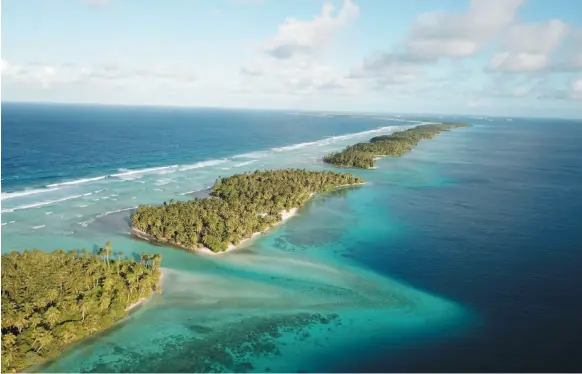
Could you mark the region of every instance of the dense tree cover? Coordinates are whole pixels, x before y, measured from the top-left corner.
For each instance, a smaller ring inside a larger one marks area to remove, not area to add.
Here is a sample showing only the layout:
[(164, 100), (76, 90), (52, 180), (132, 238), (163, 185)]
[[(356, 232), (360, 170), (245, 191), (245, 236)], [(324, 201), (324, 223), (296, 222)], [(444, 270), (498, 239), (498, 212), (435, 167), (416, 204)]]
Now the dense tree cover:
[(263, 231), (282, 219), (280, 211), (302, 206), (314, 193), (327, 191), (339, 186), (363, 183), (362, 179), (351, 174), (331, 172), (318, 172), (295, 169), (270, 171), (257, 171), (218, 179), (211, 192), (211, 197), (202, 199), (196, 198), (190, 201), (172, 201), (159, 206), (140, 206), (131, 217), (133, 227), (158, 241), (168, 242), (174, 245), (193, 250), (202, 247), (206, 247), (216, 252), (225, 251), (230, 244), (237, 244), (254, 233)]
[(467, 124), (459, 123), (444, 123), (440, 124), (432, 124), (420, 125), (408, 130), (396, 132), (390, 135), (373, 137), (369, 142), (356, 144), (348, 147), (340, 152), (330, 154), (324, 157), (324, 162), (330, 163), (337, 166), (361, 168), (370, 168), (374, 166), (376, 158), (382, 156), (399, 156), (411, 150), (420, 140), (427, 139), (431, 139), (438, 134), (444, 131), (455, 128), (468, 126)]
[(2, 255), (1, 270), (2, 329), (2, 372), (18, 371), (57, 356), (66, 345), (110, 326), (115, 322), (127, 315), (127, 307), (138, 300), (161, 290), (159, 283), (161, 255), (148, 255), (143, 253), (139, 261), (124, 259), (122, 251), (114, 255), (108, 241), (96, 256), (84, 250), (67, 252), (60, 250), (48, 253), (36, 249)]

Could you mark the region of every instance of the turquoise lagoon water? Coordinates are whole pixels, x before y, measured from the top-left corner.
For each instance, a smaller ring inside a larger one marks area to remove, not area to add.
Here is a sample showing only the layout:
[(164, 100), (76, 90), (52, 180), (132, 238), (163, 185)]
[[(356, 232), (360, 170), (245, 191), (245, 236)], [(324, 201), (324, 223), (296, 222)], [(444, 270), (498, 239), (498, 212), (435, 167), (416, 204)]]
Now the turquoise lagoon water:
[[(294, 167), (316, 170), (334, 170), (320, 161), (324, 154), (367, 139), (435, 118), (415, 116), (296, 114), (273, 112), (11, 105), (3, 106), (2, 211), (2, 252), (38, 247), (45, 250), (80, 248), (95, 249), (107, 240), (127, 255), (148, 251), (163, 253), (164, 290), (116, 327), (71, 347), (66, 354), (36, 370), (48, 372), (351, 371), (486, 371), (543, 368), (530, 354), (542, 357), (547, 349), (540, 341), (563, 348), (543, 361), (567, 369), (579, 365), (571, 356), (577, 339), (574, 301), (556, 296), (569, 282), (578, 283), (579, 255), (563, 249), (577, 241), (579, 201), (571, 198), (580, 192), (578, 162), (574, 140), (581, 130), (577, 123), (557, 122), (563, 129), (557, 148), (539, 148), (539, 143), (549, 138), (546, 122), (477, 118), (446, 118), (470, 121), (474, 126), (443, 134), (403, 157), (381, 159), (374, 170), (354, 171), (368, 183), (316, 196), (296, 216), (232, 252), (212, 257), (148, 244), (128, 236), (128, 215), (135, 206), (189, 198), (188, 192), (204, 190), (220, 176), (259, 169)], [(562, 217), (546, 224), (544, 241), (537, 230), (543, 217)], [(536, 345), (519, 344), (507, 337), (528, 337)], [(553, 248), (553, 266), (547, 268), (547, 248)], [(548, 320), (565, 322), (547, 325)]]

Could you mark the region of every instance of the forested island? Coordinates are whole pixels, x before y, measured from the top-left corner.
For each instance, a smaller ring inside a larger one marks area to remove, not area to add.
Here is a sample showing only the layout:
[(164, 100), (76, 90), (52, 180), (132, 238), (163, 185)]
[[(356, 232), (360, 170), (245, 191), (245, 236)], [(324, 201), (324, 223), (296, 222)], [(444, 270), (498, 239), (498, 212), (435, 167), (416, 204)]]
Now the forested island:
[(286, 170), (256, 171), (251, 173), (237, 174), (224, 178), (219, 178), (211, 190), (209, 198), (195, 198), (189, 201), (173, 201), (157, 206), (139, 206), (137, 210), (131, 217), (132, 227), (134, 235), (146, 239), (171, 244), (178, 247), (193, 250), (207, 248), (214, 252), (222, 252), (248, 238), (263, 231), (282, 220), (284, 214), (293, 209), (303, 206), (315, 193), (328, 191), (338, 187), (364, 183), (361, 178), (348, 173), (307, 171), (298, 169), (284, 169)]
[(402, 131), (395, 132), (390, 135), (379, 136), (371, 138), (369, 142), (359, 143), (349, 146), (341, 152), (333, 153), (324, 157), (323, 161), (341, 167), (364, 168), (370, 168), (374, 167), (376, 158), (383, 156), (399, 156), (411, 150), (423, 139), (431, 139), (439, 133), (455, 128), (468, 126), (468, 124), (462, 123), (442, 123), (440, 124), (430, 124), (420, 125), (413, 128)]
[(1, 269), (2, 325), (2, 372), (18, 371), (39, 364), (60, 354), (67, 345), (101, 330), (108, 328), (128, 314), (128, 310), (156, 292), (161, 292), (160, 254), (150, 255), (143, 253), (138, 261), (126, 259), (121, 251), (114, 254), (108, 241), (96, 255), (85, 250), (67, 252), (60, 250), (48, 253), (36, 249), (2, 255)]

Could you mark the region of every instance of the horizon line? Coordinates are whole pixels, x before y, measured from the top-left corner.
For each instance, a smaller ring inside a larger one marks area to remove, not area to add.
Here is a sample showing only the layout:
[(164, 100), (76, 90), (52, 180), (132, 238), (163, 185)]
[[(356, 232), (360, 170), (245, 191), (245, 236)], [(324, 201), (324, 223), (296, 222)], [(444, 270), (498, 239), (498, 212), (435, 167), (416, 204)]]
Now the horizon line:
[(289, 114), (300, 113), (316, 113), (336, 115), (347, 114), (354, 114), (375, 115), (380, 114), (429, 116), (433, 115), (440, 116), (454, 116), (473, 117), (496, 118), (512, 118), (535, 119), (553, 119), (582, 120), (582, 114), (578, 117), (574, 117), (538, 116), (474, 113), (414, 112), (374, 111), (350, 110), (336, 110), (314, 109), (286, 108), (277, 108), (255, 107), (248, 106), (244, 107), (234, 106), (206, 106), (184, 105), (158, 104), (139, 104), (117, 103), (79, 102), (39, 101), (26, 101), (0, 100), (0, 105), (9, 104), (29, 104), (35, 105), (85, 106), (116, 107), (136, 108), (151, 108), (190, 109), (214, 109), (225, 110), (258, 111), (289, 112)]

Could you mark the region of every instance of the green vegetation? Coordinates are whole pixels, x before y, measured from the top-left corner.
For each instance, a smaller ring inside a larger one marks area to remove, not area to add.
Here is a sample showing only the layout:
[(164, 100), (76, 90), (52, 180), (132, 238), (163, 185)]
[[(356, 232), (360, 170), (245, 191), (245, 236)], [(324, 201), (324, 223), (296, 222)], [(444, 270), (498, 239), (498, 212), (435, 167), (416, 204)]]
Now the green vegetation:
[(127, 315), (127, 308), (137, 301), (161, 290), (159, 284), (161, 255), (148, 255), (143, 253), (139, 262), (123, 258), (123, 253), (114, 254), (108, 241), (96, 256), (84, 250), (67, 252), (60, 250), (48, 253), (37, 250), (11, 253), (2, 256), (1, 268), (2, 326), (2, 372), (19, 371), (27, 367), (36, 365), (61, 353), (66, 345), (106, 328)]
[(420, 125), (408, 130), (396, 132), (390, 135), (378, 136), (370, 139), (370, 142), (356, 144), (348, 147), (340, 152), (330, 154), (324, 157), (324, 162), (343, 167), (366, 168), (374, 167), (376, 158), (383, 156), (399, 156), (409, 151), (417, 145), (420, 140), (427, 139), (431, 139), (438, 134), (444, 131), (455, 128), (468, 126), (467, 124), (459, 123), (443, 123), (441, 124), (432, 124)]
[(256, 171), (252, 173), (239, 174), (217, 180), (211, 191), (211, 197), (202, 199), (196, 198), (187, 202), (179, 201), (157, 206), (140, 206), (131, 217), (132, 225), (135, 235), (167, 243), (191, 250), (206, 247), (215, 252), (225, 251), (230, 244), (236, 245), (242, 240), (249, 237), (256, 232), (261, 232), (282, 219), (281, 211), (302, 206), (314, 193), (327, 191), (340, 186), (362, 183), (362, 179), (351, 174), (331, 172), (318, 172), (295, 169), (270, 171)]

